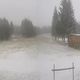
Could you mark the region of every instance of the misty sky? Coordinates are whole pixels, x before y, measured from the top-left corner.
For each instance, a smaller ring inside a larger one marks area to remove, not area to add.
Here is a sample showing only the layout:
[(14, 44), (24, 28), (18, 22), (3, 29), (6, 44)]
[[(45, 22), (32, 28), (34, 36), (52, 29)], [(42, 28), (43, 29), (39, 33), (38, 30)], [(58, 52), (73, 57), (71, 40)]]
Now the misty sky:
[[(13, 21), (14, 24), (20, 24), (21, 20), (25, 18), (30, 18), (28, 19), (32, 20), (33, 24), (39, 26), (37, 25), (42, 26), (50, 25), (51, 23), (53, 12), (55, 5), (59, 6), (60, 0), (0, 0), (0, 17), (2, 18), (6, 17), (9, 21)], [(75, 16), (78, 22), (80, 22), (80, 6), (79, 8), (80, 4), (80, 0), (72, 0), (73, 6), (75, 12)]]

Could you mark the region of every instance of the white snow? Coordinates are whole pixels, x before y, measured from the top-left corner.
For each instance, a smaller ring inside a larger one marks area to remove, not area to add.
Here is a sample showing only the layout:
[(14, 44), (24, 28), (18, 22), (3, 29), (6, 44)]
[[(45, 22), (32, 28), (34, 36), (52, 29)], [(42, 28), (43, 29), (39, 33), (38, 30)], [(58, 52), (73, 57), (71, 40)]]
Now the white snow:
[(70, 35), (76, 36), (80, 36), (80, 34), (72, 34)]
[[(61, 42), (57, 42), (53, 40), (52, 39), (51, 37), (47, 35), (43, 35), (42, 37), (42, 35), (35, 38), (25, 39), (14, 40), (8, 41), (1, 43), (0, 44), (0, 79), (3, 80), (53, 80), (53, 74), (51, 70), (53, 68), (53, 64), (57, 65), (56, 66), (56, 68), (63, 68), (72, 67), (72, 62), (74, 62), (75, 66), (75, 80), (78, 80), (79, 79), (80, 63), (80, 51), (78, 50), (73, 49), (69, 47), (65, 44)], [(62, 72), (56, 72), (56, 80), (72, 80), (72, 71), (64, 71)]]

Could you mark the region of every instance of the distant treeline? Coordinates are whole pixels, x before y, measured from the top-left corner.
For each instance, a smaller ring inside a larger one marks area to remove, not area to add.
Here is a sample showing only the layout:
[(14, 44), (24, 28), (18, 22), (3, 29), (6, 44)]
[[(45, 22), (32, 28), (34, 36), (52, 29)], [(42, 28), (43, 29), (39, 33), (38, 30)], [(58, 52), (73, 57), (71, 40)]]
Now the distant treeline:
[(74, 11), (70, 0), (62, 0), (61, 3), (60, 7), (57, 9), (57, 7), (55, 7), (54, 12), (52, 19), (52, 26), (48, 26), (40, 27), (33, 25), (32, 21), (26, 18), (22, 20), (20, 27), (18, 24), (17, 26), (12, 23), (14, 22), (10, 22), (10, 24), (8, 20), (4, 18), (5, 19), (0, 19), (0, 40), (8, 40), (14, 36), (15, 36), (19, 37), (18, 36), (27, 38), (30, 37), (34, 37), (41, 34), (47, 33), (51, 33), (53, 37), (54, 35), (56, 40), (57, 39), (62, 38), (64, 41), (66, 37), (67, 39), (69, 35), (73, 33), (80, 33), (80, 24), (78, 23), (77, 22), (74, 15)]
[(42, 27), (34, 26), (32, 22), (28, 19), (23, 19), (20, 26), (18, 24), (18, 26), (13, 24), (13, 22), (8, 23), (10, 22), (5, 18), (4, 19), (0, 19), (0, 39), (1, 41), (6, 40), (8, 40), (12, 38), (13, 37), (14, 38), (19, 36), (22, 37), (26, 37), (24, 38), (28, 37), (26, 38), (30, 37), (34, 37), (41, 34), (46, 33), (47, 33), (51, 32), (50, 28), (51, 29), (50, 27)]

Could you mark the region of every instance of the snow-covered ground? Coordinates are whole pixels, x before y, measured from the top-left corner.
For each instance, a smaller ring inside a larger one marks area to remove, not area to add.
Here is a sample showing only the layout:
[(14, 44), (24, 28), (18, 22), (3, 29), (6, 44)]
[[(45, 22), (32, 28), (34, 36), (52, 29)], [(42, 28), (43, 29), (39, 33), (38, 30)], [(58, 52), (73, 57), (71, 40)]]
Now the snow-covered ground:
[[(63, 68), (70, 67), (72, 66), (72, 62), (74, 62), (75, 66), (75, 80), (78, 80), (80, 75), (79, 76), (80, 72), (79, 73), (80, 69), (80, 51), (78, 50), (73, 49), (69, 47), (65, 44), (58, 42), (55, 41), (49, 36), (44, 35), (42, 36), (42, 35), (34, 38), (24, 39), (19, 38), (21, 39), (19, 39), (13, 40), (0, 43), (0, 80), (53, 80), (53, 74), (51, 70), (53, 68), (53, 64), (57, 65), (56, 66), (56, 68)], [(62, 72), (56, 72), (56, 80), (72, 80), (72, 71), (64, 71)]]

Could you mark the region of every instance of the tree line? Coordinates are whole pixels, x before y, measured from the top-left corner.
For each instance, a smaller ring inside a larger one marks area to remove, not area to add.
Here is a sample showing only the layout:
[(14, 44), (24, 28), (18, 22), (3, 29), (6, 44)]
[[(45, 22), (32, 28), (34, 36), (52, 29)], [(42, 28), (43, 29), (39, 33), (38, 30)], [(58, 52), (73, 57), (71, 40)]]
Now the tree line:
[(14, 35), (18, 35), (19, 37), (19, 35), (23, 37), (33, 37), (40, 34), (45, 33), (49, 33), (51, 31), (52, 36), (55, 36), (55, 40), (61, 38), (64, 40), (66, 40), (64, 39), (70, 35), (70, 34), (75, 33), (76, 33), (76, 23), (78, 27), (80, 25), (78, 24), (77, 24), (76, 20), (75, 20), (73, 8), (70, 0), (62, 0), (60, 5), (58, 9), (56, 8), (58, 7), (55, 7), (54, 12), (52, 19), (52, 27), (42, 27), (42, 28), (34, 26), (31, 20), (27, 19), (28, 18), (23, 19), (20, 26), (16, 26), (12, 23), (14, 22), (10, 22), (5, 18), (1, 19), (0, 17), (0, 40), (8, 40)]
[(60, 6), (58, 10), (55, 6), (53, 17), (52, 24), (52, 32), (51, 32), (53, 37), (54, 35), (56, 40), (58, 37), (59, 39), (59, 37), (63, 39), (64, 40), (66, 40), (64, 39), (70, 35), (70, 34), (75, 33), (77, 32), (75, 32), (76, 26), (75, 28), (76, 23), (75, 25), (76, 21), (74, 15), (74, 13), (72, 5), (70, 0), (62, 0)]
[(18, 36), (26, 38), (33, 37), (37, 36), (38, 35), (51, 32), (51, 27), (47, 27), (49, 26), (45, 27), (46, 26), (43, 27), (34, 26), (31, 20), (27, 19), (28, 18), (23, 19), (20, 26), (18, 25), (14, 25), (13, 22), (9, 22), (6, 18), (1, 19), (3, 18), (0, 18), (0, 41), (8, 40), (14, 38), (18, 37), (16, 38), (20, 37)]
[(19, 35), (23, 37), (32, 37), (36, 35), (35, 27), (30, 20), (26, 19), (23, 19), (20, 26), (18, 26), (18, 27), (13, 24), (13, 22), (8, 23), (10, 22), (5, 18), (2, 19), (0, 19), (0, 39), (1, 41), (5, 40), (9, 40), (12, 36), (13, 35)]

